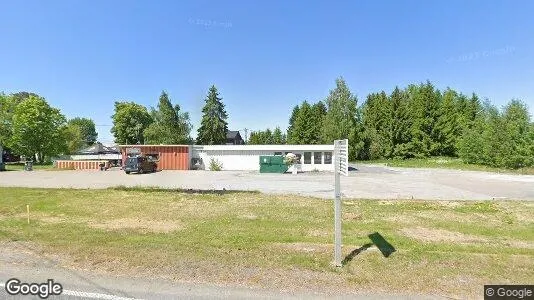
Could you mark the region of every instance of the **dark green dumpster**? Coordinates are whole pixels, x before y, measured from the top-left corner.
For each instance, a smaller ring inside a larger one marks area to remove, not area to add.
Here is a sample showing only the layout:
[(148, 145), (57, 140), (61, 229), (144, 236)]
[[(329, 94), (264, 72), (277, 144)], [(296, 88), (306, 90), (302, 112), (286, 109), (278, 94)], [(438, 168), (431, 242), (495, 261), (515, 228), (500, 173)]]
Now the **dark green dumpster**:
[(287, 171), (289, 167), (285, 164), (283, 156), (260, 156), (260, 173), (284, 173)]

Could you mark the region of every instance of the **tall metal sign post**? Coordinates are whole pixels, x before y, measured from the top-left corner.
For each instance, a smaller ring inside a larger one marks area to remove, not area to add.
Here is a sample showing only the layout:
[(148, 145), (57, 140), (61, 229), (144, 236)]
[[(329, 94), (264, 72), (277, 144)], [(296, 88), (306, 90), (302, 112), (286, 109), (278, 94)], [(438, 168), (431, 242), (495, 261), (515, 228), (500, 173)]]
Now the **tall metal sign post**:
[(348, 138), (343, 140), (335, 140), (334, 143), (335, 175), (335, 189), (334, 212), (334, 263), (336, 267), (342, 267), (341, 252), (341, 246), (342, 240), (341, 229), (342, 225), (341, 202), (340, 175), (348, 176)]

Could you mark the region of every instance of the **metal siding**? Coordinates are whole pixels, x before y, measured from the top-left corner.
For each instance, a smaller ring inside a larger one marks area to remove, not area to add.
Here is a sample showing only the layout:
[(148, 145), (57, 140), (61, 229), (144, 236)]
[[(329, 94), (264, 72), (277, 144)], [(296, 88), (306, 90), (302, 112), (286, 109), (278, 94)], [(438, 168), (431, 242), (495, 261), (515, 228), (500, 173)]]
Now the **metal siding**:
[(99, 170), (100, 168), (99, 164), (104, 163), (105, 167), (109, 167), (109, 162), (107, 161), (73, 161), (65, 160), (59, 161), (60, 160), (56, 161), (56, 168), (61, 169), (65, 169), (86, 170)]
[[(189, 170), (189, 155), (188, 146), (154, 146), (140, 147), (142, 155), (146, 155), (151, 153), (155, 153), (159, 154), (158, 170)], [(126, 158), (126, 149), (132, 147), (124, 147), (121, 151), (123, 158), (123, 165)]]

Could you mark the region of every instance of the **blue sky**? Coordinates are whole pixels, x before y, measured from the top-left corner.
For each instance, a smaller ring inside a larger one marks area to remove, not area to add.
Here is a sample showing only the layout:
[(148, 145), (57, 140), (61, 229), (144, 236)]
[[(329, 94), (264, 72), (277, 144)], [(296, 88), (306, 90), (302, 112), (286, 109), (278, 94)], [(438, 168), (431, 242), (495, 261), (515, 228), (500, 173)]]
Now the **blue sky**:
[[(80, 1), (0, 1), (2, 15), (0, 19), (0, 92), (32, 91), (43, 96), (68, 117), (82, 116), (92, 118), (99, 125), (110, 125), (114, 100), (129, 100), (148, 106), (155, 106), (162, 89), (167, 90), (173, 101), (190, 113), (195, 135), (199, 124), (201, 108), (210, 84), (216, 84), (229, 112), (229, 128), (255, 130), (278, 125), (286, 129), (291, 108), (303, 100), (317, 101), (325, 98), (339, 76), (343, 76), (361, 103), (369, 92), (384, 90), (389, 92), (395, 87), (430, 80), (440, 89), (449, 86), (465, 93), (475, 92), (499, 106), (514, 98), (522, 99), (534, 110), (534, 1), (236, 1)], [(98, 126), (100, 140), (107, 142), (113, 141), (108, 126)]]

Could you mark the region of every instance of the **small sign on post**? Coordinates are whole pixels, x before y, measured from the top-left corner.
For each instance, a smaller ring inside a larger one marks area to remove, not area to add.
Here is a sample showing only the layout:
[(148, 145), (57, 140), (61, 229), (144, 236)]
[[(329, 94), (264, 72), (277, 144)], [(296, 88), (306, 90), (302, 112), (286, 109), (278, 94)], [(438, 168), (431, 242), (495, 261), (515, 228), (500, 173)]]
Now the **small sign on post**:
[(341, 228), (342, 224), (341, 203), (340, 175), (348, 176), (348, 138), (343, 140), (335, 140), (334, 143), (335, 178), (335, 188), (334, 211), (334, 218), (335, 216), (334, 225), (334, 264), (337, 268), (342, 266), (341, 253), (341, 245), (342, 241)]
[(141, 149), (139, 148), (126, 148), (126, 154), (133, 155), (140, 155), (141, 153)]

